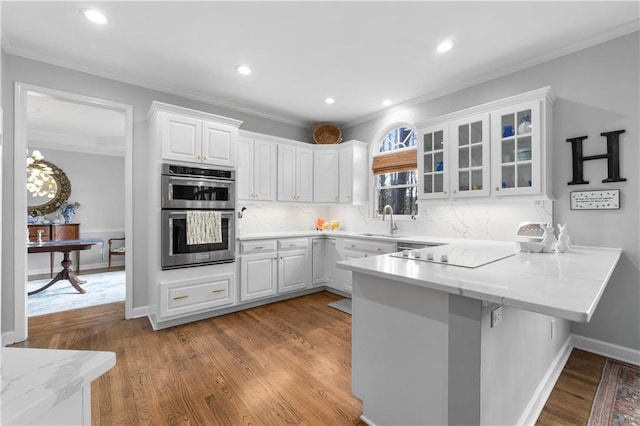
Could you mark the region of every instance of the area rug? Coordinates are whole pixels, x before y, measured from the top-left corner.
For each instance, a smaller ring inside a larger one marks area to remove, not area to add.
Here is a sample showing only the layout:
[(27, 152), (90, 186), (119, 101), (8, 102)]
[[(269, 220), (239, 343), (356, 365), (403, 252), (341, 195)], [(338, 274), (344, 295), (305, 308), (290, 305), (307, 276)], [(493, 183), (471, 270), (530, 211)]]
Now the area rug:
[(334, 308), (351, 315), (352, 311), (351, 310), (351, 299), (349, 298), (345, 298), (331, 303), (327, 305), (333, 308)]
[[(47, 289), (37, 294), (29, 296), (27, 300), (28, 316), (34, 316), (115, 302), (125, 300), (125, 271), (116, 271), (93, 274), (82, 274), (77, 277), (87, 282), (80, 286), (85, 289), (86, 293), (80, 293), (73, 288), (69, 282), (65, 280), (59, 281)], [(27, 291), (33, 291), (48, 283), (50, 279), (31, 280), (27, 284)]]
[(588, 425), (593, 426), (607, 425), (618, 426), (636, 426), (640, 424), (640, 367), (613, 360), (607, 359), (592, 407)]

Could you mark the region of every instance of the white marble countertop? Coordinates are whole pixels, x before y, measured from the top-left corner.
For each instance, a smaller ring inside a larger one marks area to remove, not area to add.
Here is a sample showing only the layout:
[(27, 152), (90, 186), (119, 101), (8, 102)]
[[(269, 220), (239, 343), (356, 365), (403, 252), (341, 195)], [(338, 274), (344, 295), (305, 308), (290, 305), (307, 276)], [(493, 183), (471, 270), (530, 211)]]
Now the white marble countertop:
[(453, 238), (422, 236), (401, 234), (390, 236), (392, 235), (379, 234), (369, 235), (365, 232), (347, 231), (328, 231), (306, 230), (298, 231), (277, 231), (260, 233), (256, 233), (241, 235), (237, 237), (237, 241), (246, 241), (268, 239), (306, 237), (343, 237), (341, 238), (349, 237), (372, 240), (382, 240), (392, 242), (405, 242), (428, 243), (446, 244), (463, 241), (468, 241), (463, 239)]
[(344, 269), (447, 292), (481, 300), (540, 313), (579, 322), (589, 322), (612, 273), (622, 253), (622, 249), (572, 246), (569, 253), (527, 253), (519, 252), (514, 242), (479, 241), (465, 241), (465, 245), (477, 245), (478, 249), (485, 247), (498, 248), (512, 248), (515, 255), (477, 268), (469, 268), (420, 261), (383, 255), (338, 262), (338, 267)]
[(79, 391), (115, 365), (116, 358), (114, 352), (15, 348), (4, 347), (2, 351), (2, 388), (1, 392), (2, 406), (1, 424), (24, 424), (38, 417), (68, 397)]

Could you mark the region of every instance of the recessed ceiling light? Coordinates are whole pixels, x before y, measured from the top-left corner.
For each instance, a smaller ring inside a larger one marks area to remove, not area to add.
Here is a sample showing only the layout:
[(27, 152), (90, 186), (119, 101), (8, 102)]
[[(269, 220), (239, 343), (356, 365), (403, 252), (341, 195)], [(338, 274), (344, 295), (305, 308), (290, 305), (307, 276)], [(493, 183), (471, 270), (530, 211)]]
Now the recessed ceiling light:
[(237, 65), (235, 68), (237, 72), (243, 75), (247, 75), (251, 74), (251, 70), (248, 66), (244, 65)]
[(454, 44), (453, 40), (449, 39), (447, 39), (438, 44), (437, 49), (438, 52), (443, 53), (450, 51), (453, 48)]
[(335, 103), (335, 99), (331, 97), (328, 97), (323, 101), (327, 104), (331, 104)]
[(99, 11), (94, 9), (81, 9), (81, 13), (89, 20), (94, 23), (102, 25), (107, 23), (107, 19), (105, 15)]
[(382, 101), (382, 105), (384, 106), (388, 106), (392, 104), (392, 101), (388, 99), (384, 99), (386, 100)]

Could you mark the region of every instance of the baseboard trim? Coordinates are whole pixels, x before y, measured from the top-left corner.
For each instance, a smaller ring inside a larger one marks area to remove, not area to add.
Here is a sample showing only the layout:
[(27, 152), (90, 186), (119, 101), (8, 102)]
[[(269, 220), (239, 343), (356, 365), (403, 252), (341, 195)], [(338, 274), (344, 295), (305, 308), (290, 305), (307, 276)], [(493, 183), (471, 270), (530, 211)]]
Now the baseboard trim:
[(571, 353), (573, 348), (572, 343), (572, 335), (569, 335), (558, 354), (552, 362), (547, 371), (520, 417), (517, 423), (519, 425), (534, 425), (545, 405)]
[(614, 344), (574, 334), (572, 334), (572, 346), (576, 348), (601, 355), (624, 362), (640, 366), (640, 351)]
[(2, 346), (7, 346), (16, 343), (15, 340), (15, 332), (13, 331), (8, 331), (3, 333), (1, 338), (2, 342)]
[(130, 319), (132, 319), (144, 317), (148, 316), (148, 312), (149, 312), (148, 306), (143, 306), (141, 307), (136, 307), (132, 309), (132, 315)]

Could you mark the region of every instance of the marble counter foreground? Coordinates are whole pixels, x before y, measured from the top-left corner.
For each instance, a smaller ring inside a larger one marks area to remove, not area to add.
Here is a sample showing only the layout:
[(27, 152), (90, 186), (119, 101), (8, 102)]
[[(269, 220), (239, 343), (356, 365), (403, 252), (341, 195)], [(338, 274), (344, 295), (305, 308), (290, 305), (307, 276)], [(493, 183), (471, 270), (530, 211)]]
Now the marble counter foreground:
[(47, 412), (70, 396), (89, 386), (92, 381), (115, 366), (116, 358), (114, 352), (15, 348), (4, 348), (2, 350), (1, 364), (2, 368), (2, 388), (1, 392), (2, 406), (1, 424), (25, 424)]

